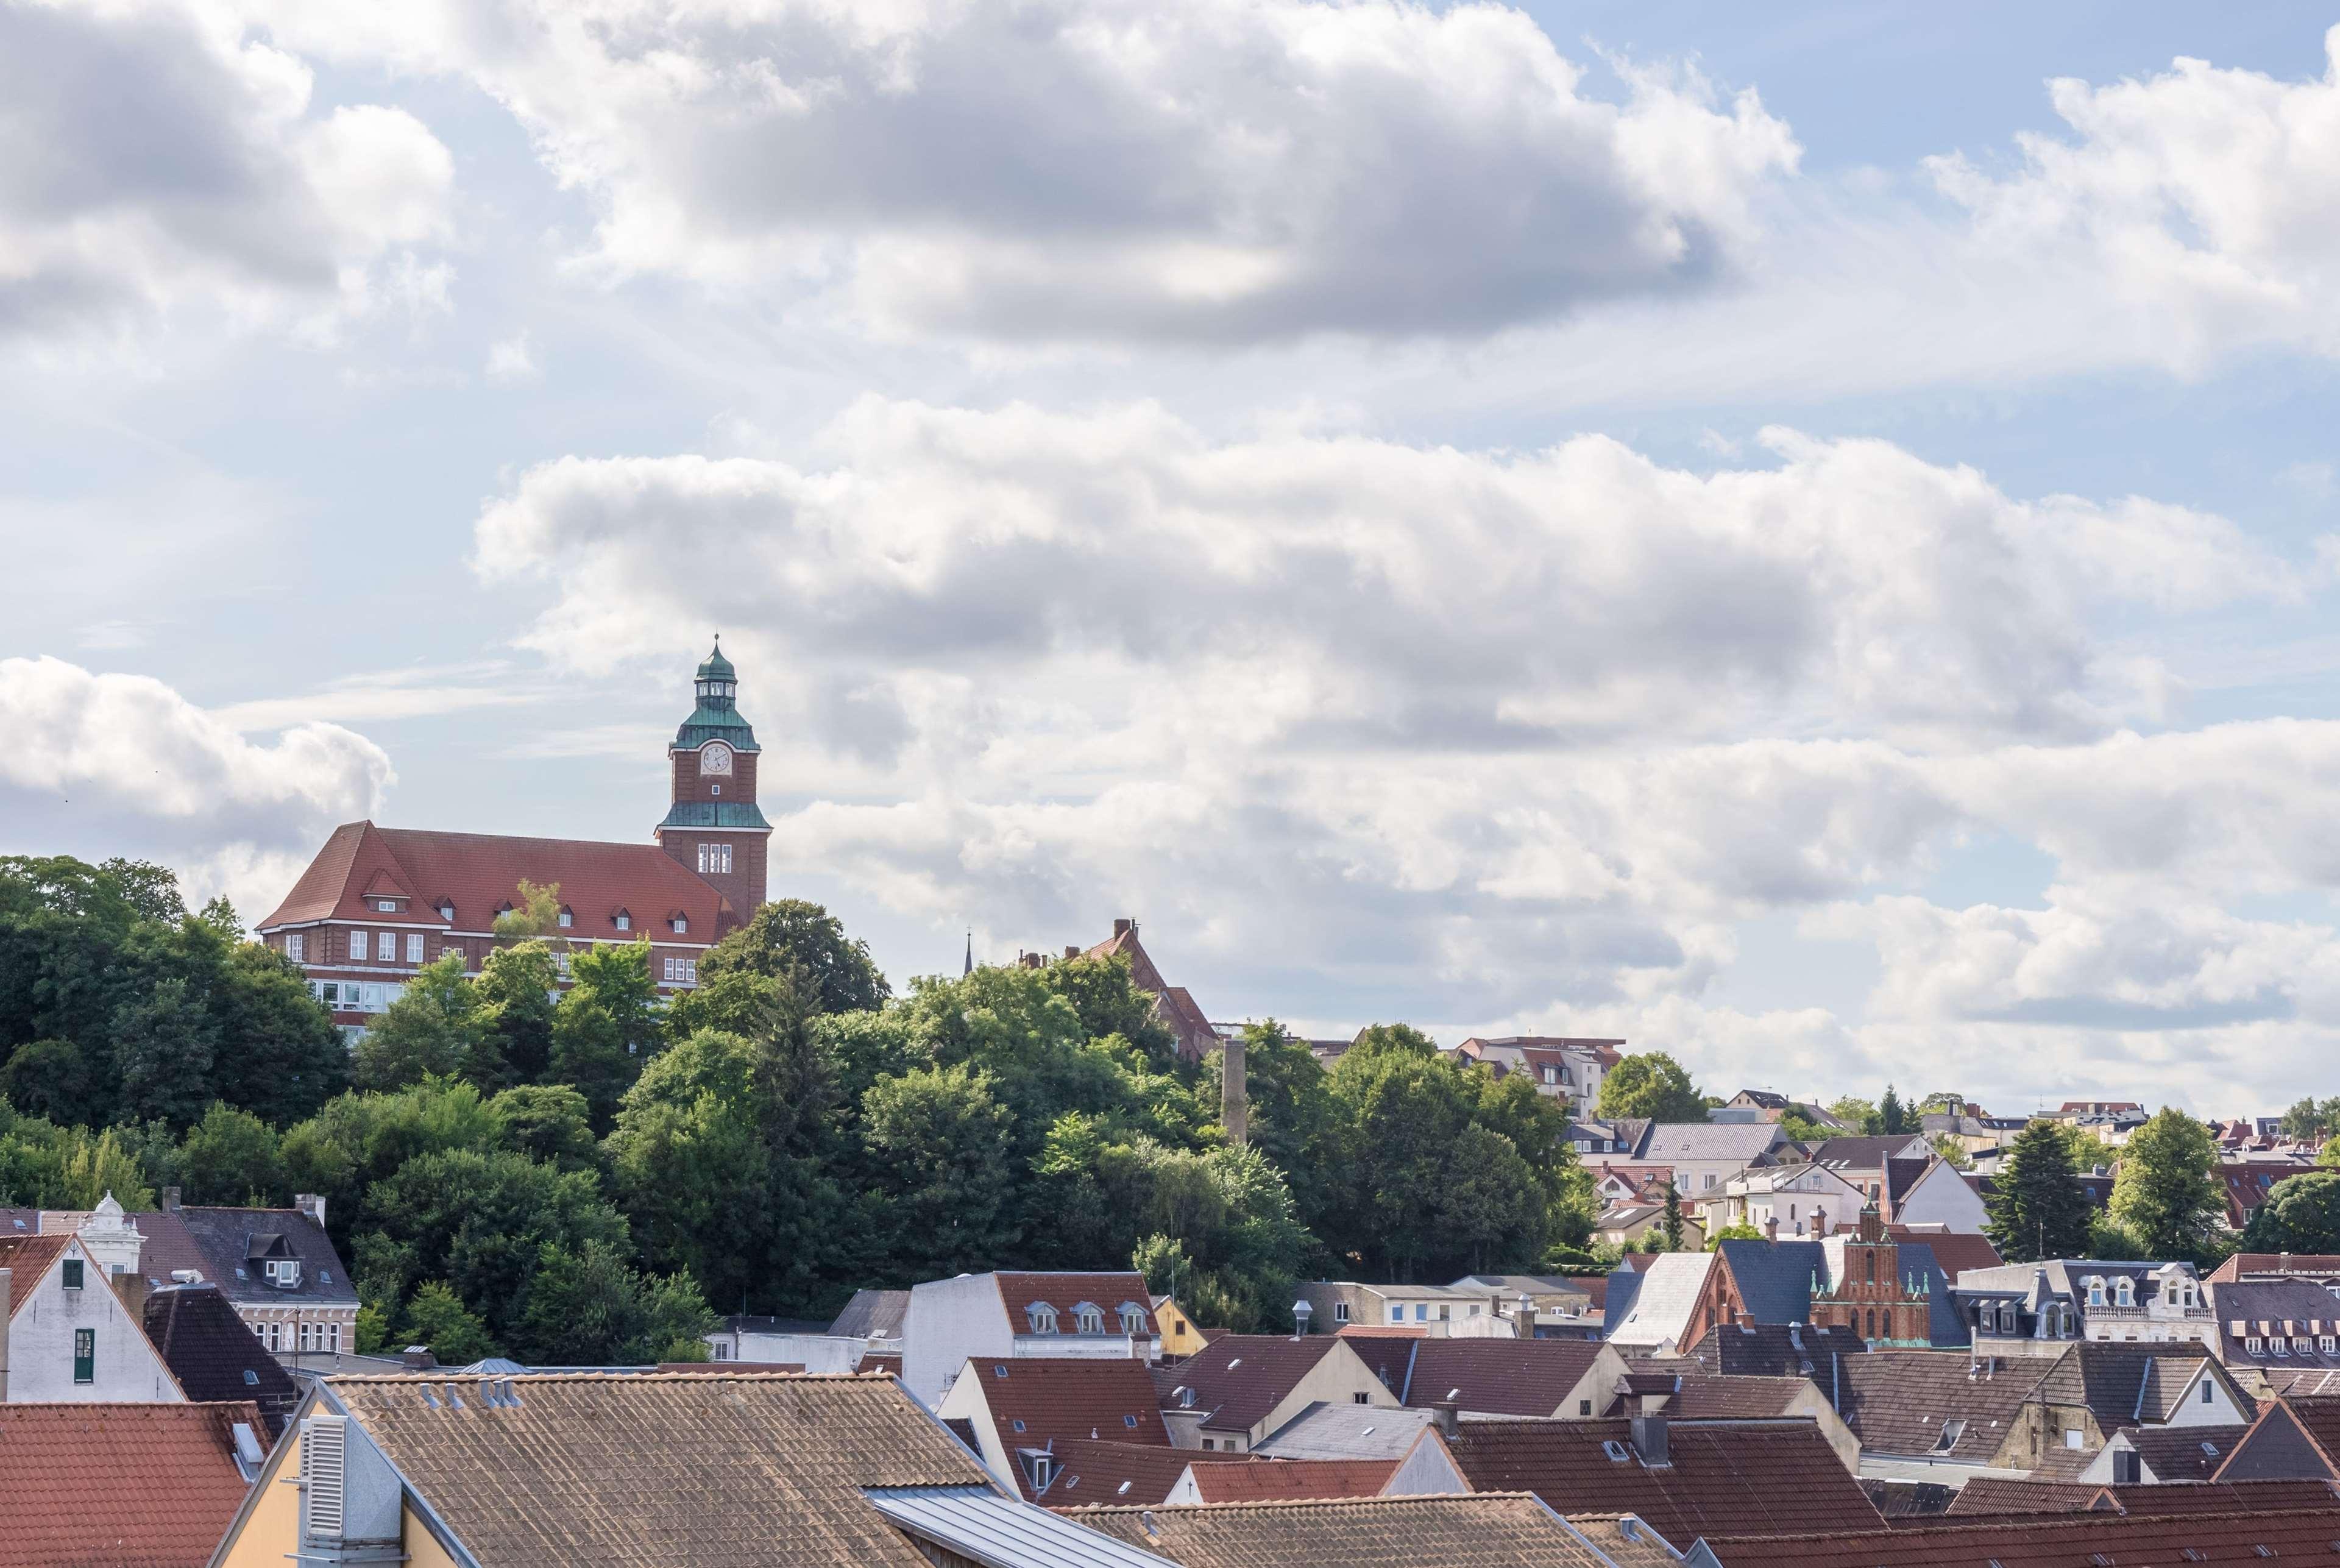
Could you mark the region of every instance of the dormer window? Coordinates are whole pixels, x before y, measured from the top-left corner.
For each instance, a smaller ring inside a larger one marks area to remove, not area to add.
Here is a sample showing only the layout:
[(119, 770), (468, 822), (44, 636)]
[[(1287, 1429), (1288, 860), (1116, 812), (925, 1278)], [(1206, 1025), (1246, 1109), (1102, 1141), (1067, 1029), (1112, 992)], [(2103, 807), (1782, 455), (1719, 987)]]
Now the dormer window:
[(612, 922), (615, 928), (620, 930), (630, 930), (631, 926), (630, 914), (621, 908), (612, 916)]
[(395, 913), (397, 909), (397, 903), (396, 899), (384, 898), (376, 900), (376, 906), (377, 912), (385, 913)]
[(1074, 1311), (1076, 1325), (1076, 1332), (1085, 1335), (1101, 1335), (1104, 1331), (1104, 1315), (1101, 1308), (1094, 1303), (1083, 1302), (1076, 1305)]
[(2123, 1275), (2115, 1282), (2116, 1305), (2121, 1307), (2129, 1307), (2134, 1305), (2134, 1283), (2128, 1278)]
[(674, 934), (687, 934), (689, 927), (687, 918), (678, 915), (671, 918), (669, 921), (670, 928)]
[(1123, 1303), (1119, 1309), (1122, 1333), (1133, 1335), (1144, 1335), (1148, 1332), (1148, 1315), (1145, 1309), (1133, 1303)]
[(2091, 1277), (2088, 1283), (2088, 1297), (2089, 1305), (2094, 1307), (2100, 1307), (2106, 1305), (2107, 1300), (2105, 1281), (2100, 1277)]
[(1035, 1301), (1026, 1309), (1029, 1332), (1036, 1334), (1054, 1334), (1057, 1332), (1057, 1313), (1052, 1305)]
[(268, 1283), (281, 1289), (292, 1289), (300, 1286), (302, 1265), (298, 1259), (272, 1259), (264, 1263), (264, 1276)]
[(570, 908), (564, 906), (559, 910), (558, 924), (560, 928), (571, 928), (574, 925), (574, 913)]
[(455, 911), (451, 901), (442, 899), (437, 907), (437, 913), (441, 920), (450, 923), (453, 922)]

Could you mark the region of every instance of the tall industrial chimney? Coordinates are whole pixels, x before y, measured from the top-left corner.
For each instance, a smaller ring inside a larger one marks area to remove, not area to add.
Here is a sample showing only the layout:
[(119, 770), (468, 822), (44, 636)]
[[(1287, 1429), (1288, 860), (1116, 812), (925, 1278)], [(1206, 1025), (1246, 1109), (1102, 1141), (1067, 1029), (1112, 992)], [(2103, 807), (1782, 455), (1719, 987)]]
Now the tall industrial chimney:
[(1244, 1040), (1237, 1034), (1225, 1040), (1223, 1046), (1222, 1119), (1229, 1144), (1240, 1147), (1247, 1144), (1247, 1090)]

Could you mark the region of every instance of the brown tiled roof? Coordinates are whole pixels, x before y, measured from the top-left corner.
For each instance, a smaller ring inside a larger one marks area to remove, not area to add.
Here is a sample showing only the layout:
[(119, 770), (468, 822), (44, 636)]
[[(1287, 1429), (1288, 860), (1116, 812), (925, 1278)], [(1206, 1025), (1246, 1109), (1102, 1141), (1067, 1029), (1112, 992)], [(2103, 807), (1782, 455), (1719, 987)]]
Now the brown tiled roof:
[(2326, 1480), (2301, 1479), (2199, 1484), (2127, 1485), (2103, 1488), (2111, 1507), (2130, 1515), (2161, 1515), (2206, 1513), (2246, 1513), (2263, 1512), (2287, 1512), (2340, 1508), (2340, 1489)]
[[(1410, 1342), (1365, 1342), (1353, 1347), (1403, 1403), (1419, 1409), (1451, 1401), (1465, 1411), (1501, 1415), (1575, 1415), (1577, 1411), (1560, 1407), (1603, 1351), (1602, 1344), (1589, 1340), (1436, 1337)], [(1593, 1394), (1596, 1414), (1610, 1391)]]
[(1713, 1326), (1696, 1345), (1685, 1347), (1679, 1358), (1685, 1371), (1710, 1374), (1750, 1375), (1807, 1375), (1826, 1393), (1838, 1384), (1834, 1364), (1839, 1357), (1869, 1354), (1868, 1343), (1846, 1328), (1781, 1324)]
[(72, 1235), (0, 1235), (0, 1267), (14, 1272), (9, 1315), (13, 1317), (34, 1295), (34, 1286), (75, 1241)]
[(1008, 1318), (1011, 1333), (1029, 1335), (1028, 1311), (1033, 1305), (1044, 1303), (1056, 1309), (1058, 1333), (1068, 1335), (1076, 1332), (1073, 1308), (1086, 1301), (1102, 1309), (1107, 1334), (1118, 1334), (1118, 1313), (1124, 1303), (1135, 1305), (1145, 1312), (1148, 1335), (1153, 1331), (1153, 1310), (1143, 1275), (1132, 1271), (1083, 1273), (998, 1272), (993, 1275)]
[(1431, 1337), (1428, 1325), (1376, 1325), (1353, 1323), (1341, 1325), (1335, 1332), (1338, 1337), (1353, 1339), (1371, 1339), (1420, 1340)]
[(1581, 1290), (1590, 1297), (1591, 1309), (1596, 1311), (1604, 1310), (1609, 1280), (1607, 1275), (1565, 1275), (1568, 1282)]
[(1203, 1503), (1211, 1503), (1310, 1499), (1364, 1498), (1377, 1496), (1398, 1467), (1398, 1461), (1353, 1460), (1264, 1460), (1246, 1464), (1208, 1466), (1195, 1472), (1195, 1480)]
[(1070, 1517), (1188, 1568), (1599, 1568), (1599, 1561), (1579, 1535), (1532, 1498), (1517, 1494), (1219, 1504), (1144, 1510), (1126, 1508), (1085, 1510)]
[(1135, 921), (1117, 921), (1115, 935), (1084, 951), (1083, 958), (1123, 958), (1128, 962), (1133, 988), (1154, 995), (1155, 1014), (1175, 1037), (1180, 1057), (1199, 1061), (1220, 1044), (1205, 1013), (1185, 988), (1168, 986), (1140, 942)]
[[(157, 1239), (169, 1236), (174, 1225), (182, 1229), (191, 1248), (203, 1258), (204, 1279), (215, 1283), (231, 1299), (251, 1305), (312, 1305), (354, 1308), (360, 1304), (357, 1293), (325, 1229), (308, 1215), (296, 1210), (188, 1206), (175, 1211), (131, 1215), (143, 1232), (151, 1226)], [(297, 1258), (302, 1264), (297, 1285), (288, 1289), (266, 1283), (260, 1265), (248, 1262), (280, 1237), (283, 1245), (273, 1255)], [(153, 1273), (142, 1248), (142, 1272)], [(167, 1241), (163, 1253), (176, 1250)]]
[(867, 1374), (882, 1374), (897, 1376), (901, 1374), (904, 1357), (898, 1353), (865, 1353), (855, 1370)]
[[(1803, 1377), (1759, 1377), (1720, 1375), (1681, 1375), (1677, 1389), (1663, 1408), (1669, 1416), (1682, 1419), (1758, 1419), (1785, 1415), (1790, 1404), (1813, 1386)], [(1621, 1395), (1604, 1414), (1611, 1415), (1631, 1414), (1632, 1401)], [(1639, 1361), (1636, 1367), (1662, 1367), (1664, 1362)]]
[(10, 1568), (203, 1568), (244, 1499), (248, 1486), (236, 1463), (233, 1425), (251, 1426), (263, 1451), (268, 1444), (258, 1411), (248, 1403), (181, 1404), (0, 1404), (0, 1563)]
[(289, 1374), (265, 1348), (215, 1285), (204, 1285), (161, 1289), (147, 1298), (143, 1312), (144, 1332), (190, 1400), (199, 1402), (245, 1401), (256, 1404), (266, 1424), (266, 1437), (273, 1441), (299, 1399), (299, 1391)]
[[(2113, 1427), (2162, 1421), (2206, 1362), (2214, 1376), (2223, 1376), (2206, 1345), (2178, 1342), (2138, 1343), (2080, 1341), (2069, 1345), (2040, 1380), (2035, 1395), (2043, 1404), (2087, 1406), (2108, 1433)], [(2235, 1388), (2236, 1404), (2248, 1409), (2250, 1401)]]
[(927, 1558), (868, 1504), (865, 1487), (991, 1487), (991, 1479), (969, 1453), (892, 1379), (853, 1375), (699, 1375), (561, 1374), (494, 1379), (511, 1400), (485, 1404), (480, 1378), (441, 1374), (337, 1378), (324, 1384), (476, 1561), (501, 1568), (573, 1568), (576, 1564), (672, 1562), (682, 1541), (696, 1568), (740, 1568), (783, 1563), (806, 1568), (929, 1568)]
[(2206, 1277), (2209, 1280), (2232, 1283), (2251, 1275), (2294, 1272), (2307, 1274), (2340, 1274), (2340, 1255), (2236, 1253), (2227, 1257)]
[(2002, 1267), (2005, 1262), (1987, 1236), (1977, 1234), (1914, 1229), (1909, 1226), (1894, 1225), (1887, 1228), (1896, 1241), (1922, 1243), (1931, 1250), (1938, 1265), (1951, 1282), (1956, 1284), (1961, 1270)]
[(1201, 1424), (1210, 1429), (1245, 1431), (1269, 1416), (1324, 1356), (1344, 1345), (1354, 1351), (1392, 1345), (1402, 1356), (1419, 1342), (1342, 1341), (1334, 1336), (1313, 1335), (1298, 1338), (1272, 1335), (1223, 1335), (1176, 1367), (1166, 1405), (1185, 1404), (1174, 1389), (1183, 1387), (1194, 1390), (1193, 1409), (1207, 1412)]
[(2208, 1481), (2216, 1474), (2248, 1426), (2234, 1425), (2150, 1425), (2129, 1428), (2127, 1435), (2144, 1463), (2160, 1483)]
[[(1890, 1349), (1842, 1357), (1837, 1366), (1839, 1413), (1860, 1441), (1864, 1453), (1930, 1457), (1963, 1464), (1984, 1464), (1997, 1453), (2046, 1369), (2042, 1358), (2002, 1357), (1970, 1379), (1968, 1353)], [(1940, 1447), (1945, 1422), (1965, 1423), (1953, 1444)]]
[[(710, 940), (723, 929), (718, 917), (738, 917), (712, 886), (654, 844), (629, 844), (381, 828), (365, 820), (338, 827), (279, 907), (260, 923), (259, 928), (330, 918), (397, 927), (487, 931), (500, 908), (516, 898), (520, 881), (559, 885), (560, 898), (577, 916), (570, 938), (664, 937), (666, 918), (678, 911), (688, 918), (691, 940)], [(362, 890), (375, 873), (388, 871), (413, 898), (407, 908), (387, 916), (365, 908)], [(631, 913), (632, 930), (619, 932), (610, 917), (621, 908)], [(454, 906), (453, 922), (442, 921), (437, 911), (442, 898)]]
[(2186, 1563), (2260, 1564), (2271, 1558), (2329, 1561), (2334, 1539), (2340, 1538), (2340, 1512), (2324, 1511), (2243, 1515), (2145, 1516), (2097, 1513), (1983, 1525), (1928, 1525), (1859, 1533), (1707, 1539), (1706, 1544), (1724, 1568), (1967, 1568), (1996, 1563), (2002, 1568), (2157, 1568)]
[(1155, 1385), (1144, 1363), (1128, 1357), (1103, 1358), (986, 1358), (971, 1362), (1003, 1447), (1011, 1454), (1019, 1448), (1044, 1449), (1058, 1439), (1086, 1439), (1169, 1448), (1171, 1441), (1156, 1402)]
[(1204, 1452), (1160, 1445), (1079, 1439), (1058, 1440), (1051, 1448), (1056, 1468), (1050, 1485), (1034, 1500), (1054, 1510), (1125, 1503), (1133, 1506), (1161, 1503), (1191, 1465), (1266, 1464), (1237, 1453)]
[(1806, 1529), (1818, 1523), (1845, 1528), (1881, 1528), (1882, 1518), (1812, 1421), (1669, 1422), (1669, 1464), (1646, 1466), (1633, 1452), (1628, 1420), (1464, 1421), (1446, 1444), (1474, 1491), (1529, 1490), (1560, 1513), (1631, 1512), (1646, 1521), (1671, 1543), (1684, 1543), (1725, 1529), (1742, 1533), (1756, 1528)]
[(1978, 1515), (1995, 1517), (2087, 1512), (2093, 1506), (2105, 1489), (2088, 1484), (1976, 1475), (1956, 1493), (1944, 1517), (1952, 1518)]

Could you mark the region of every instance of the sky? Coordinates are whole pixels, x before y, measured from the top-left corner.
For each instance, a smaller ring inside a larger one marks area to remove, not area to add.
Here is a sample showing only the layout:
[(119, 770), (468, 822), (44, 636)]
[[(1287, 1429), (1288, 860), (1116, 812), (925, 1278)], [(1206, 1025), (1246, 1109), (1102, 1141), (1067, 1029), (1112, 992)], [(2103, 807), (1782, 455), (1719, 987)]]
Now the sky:
[(763, 745), (775, 892), (826, 903), (896, 980), (1102, 938), (1120, 916), (1212, 1015), (1331, 1035), (1401, 1018), (1432, 1032), (1591, 1034), (1672, 1053), (1711, 1091), (1963, 1093), (2002, 1115), (2087, 1097), (2247, 1115), (2328, 1090), (2340, 1027), (2340, 13), (2293, 5), (1393, 5), (1383, 0), (424, 0), (382, 8), (253, 0), (0, 0), (0, 852), (149, 857), (258, 919), (340, 821), (641, 841), (665, 808), (665, 746), (719, 630)]

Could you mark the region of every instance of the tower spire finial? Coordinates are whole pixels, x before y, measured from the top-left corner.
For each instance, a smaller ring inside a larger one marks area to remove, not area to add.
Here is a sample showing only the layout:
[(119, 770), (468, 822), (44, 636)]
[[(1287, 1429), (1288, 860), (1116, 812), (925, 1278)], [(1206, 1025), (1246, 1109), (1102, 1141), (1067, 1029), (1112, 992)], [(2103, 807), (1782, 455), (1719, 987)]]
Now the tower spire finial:
[(967, 931), (966, 958), (963, 971), (963, 978), (972, 975), (972, 936), (971, 928)]

